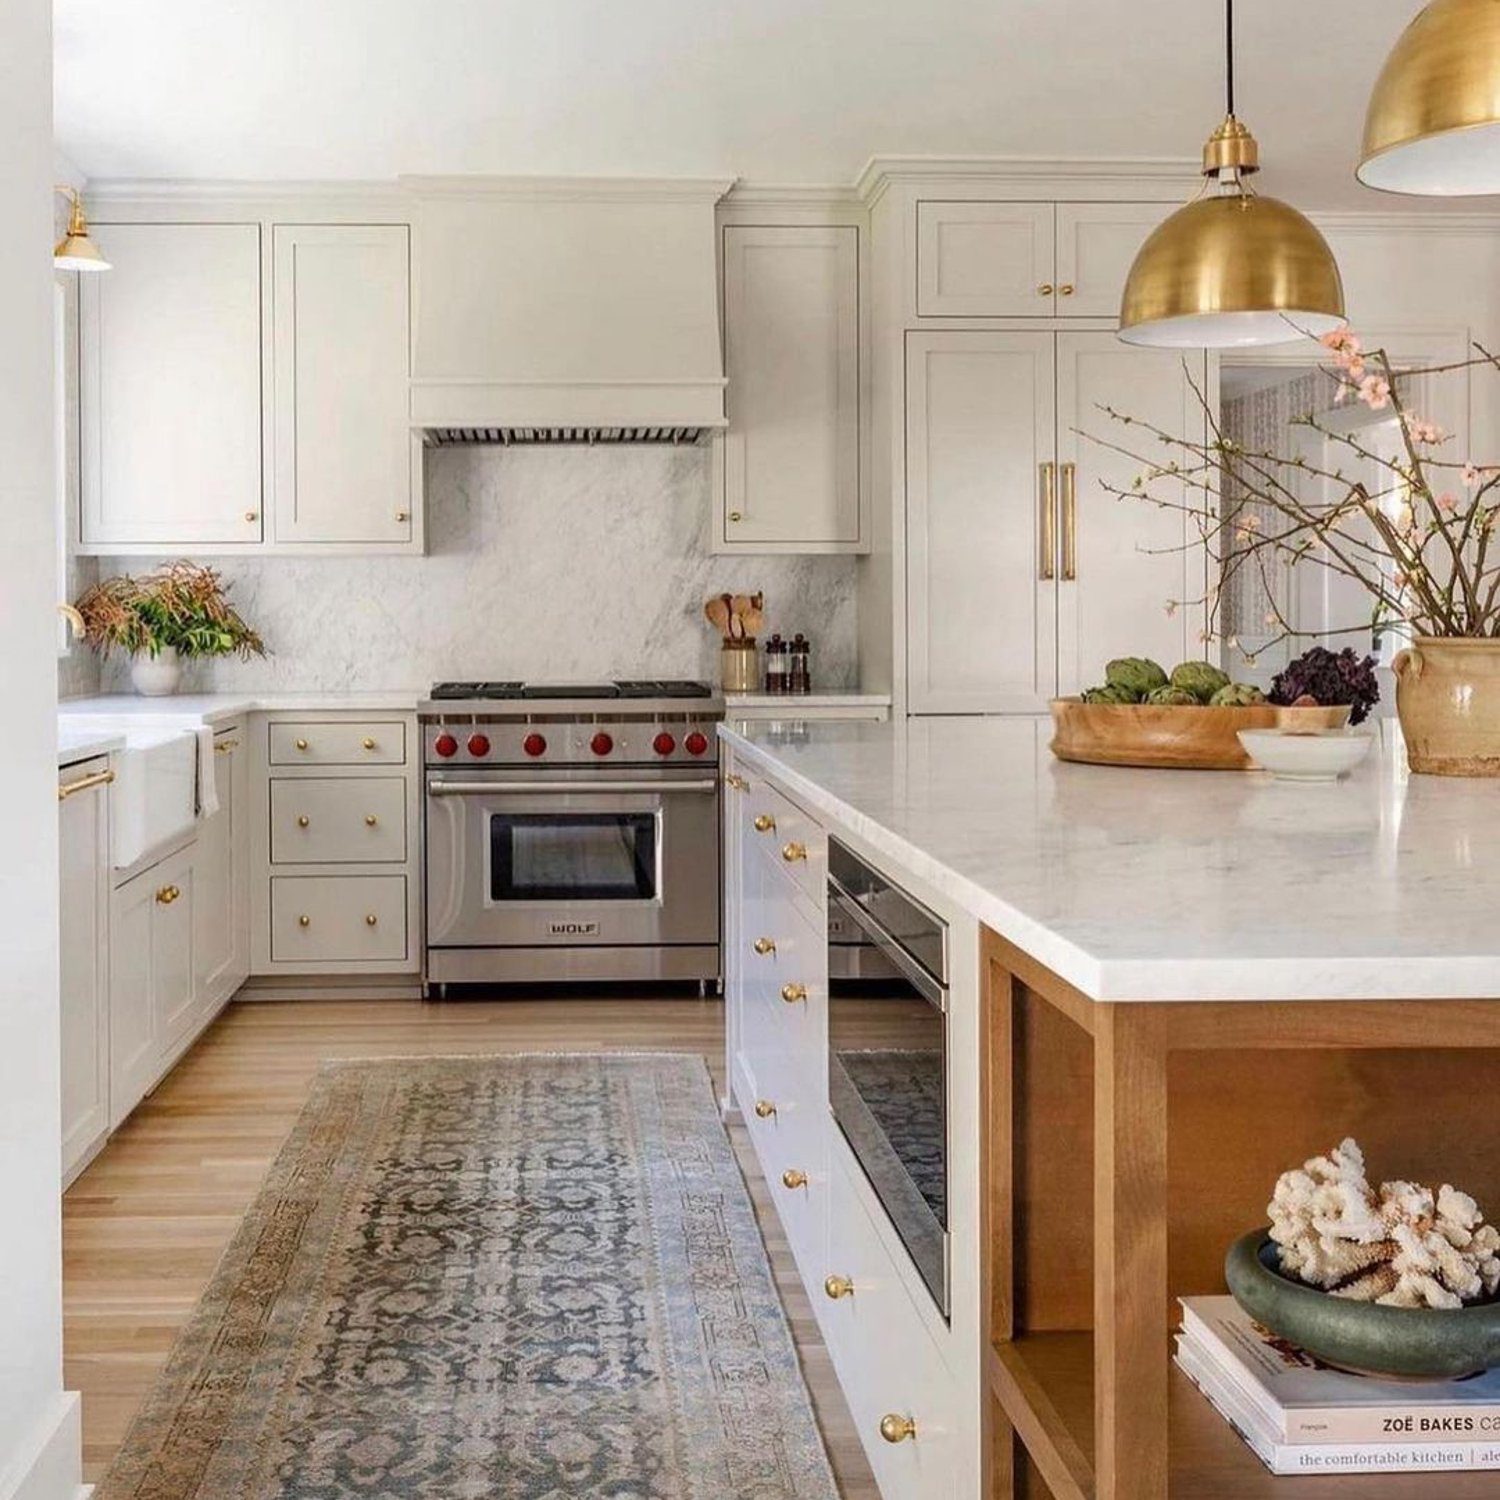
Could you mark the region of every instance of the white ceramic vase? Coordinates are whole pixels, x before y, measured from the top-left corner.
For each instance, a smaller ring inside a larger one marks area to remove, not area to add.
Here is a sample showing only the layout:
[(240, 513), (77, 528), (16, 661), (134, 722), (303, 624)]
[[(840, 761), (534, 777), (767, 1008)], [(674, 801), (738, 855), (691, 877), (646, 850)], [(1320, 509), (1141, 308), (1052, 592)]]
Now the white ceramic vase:
[(182, 669), (176, 648), (164, 647), (154, 656), (143, 652), (132, 657), (131, 680), (137, 693), (144, 696), (162, 696), (174, 694), (178, 690)]

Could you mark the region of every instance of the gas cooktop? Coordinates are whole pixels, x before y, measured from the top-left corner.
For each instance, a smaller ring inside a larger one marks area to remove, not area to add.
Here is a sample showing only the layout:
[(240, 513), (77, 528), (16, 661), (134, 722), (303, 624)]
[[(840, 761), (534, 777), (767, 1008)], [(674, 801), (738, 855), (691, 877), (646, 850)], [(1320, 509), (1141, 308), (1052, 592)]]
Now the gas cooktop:
[(688, 699), (709, 698), (714, 695), (711, 686), (703, 681), (669, 679), (665, 680), (627, 680), (590, 684), (562, 683), (534, 683), (519, 681), (452, 681), (435, 684), (429, 697), (436, 701), (475, 700), (536, 700), (549, 699), (578, 701), (596, 699)]

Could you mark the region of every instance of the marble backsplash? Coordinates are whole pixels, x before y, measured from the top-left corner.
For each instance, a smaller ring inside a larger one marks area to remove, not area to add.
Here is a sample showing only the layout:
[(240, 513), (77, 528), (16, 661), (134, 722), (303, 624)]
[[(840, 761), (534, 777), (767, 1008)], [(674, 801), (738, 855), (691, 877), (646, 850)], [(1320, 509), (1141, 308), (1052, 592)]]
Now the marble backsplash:
[[(852, 557), (712, 555), (709, 453), (705, 447), (446, 448), (427, 453), (428, 556), (209, 558), (232, 586), (231, 599), (263, 635), (272, 653), (266, 660), (191, 663), (183, 686), (198, 690), (351, 691), (419, 687), (443, 678), (717, 677), (718, 636), (702, 617), (702, 602), (711, 592), (765, 592), (768, 629), (810, 637), (815, 687), (830, 690), (857, 686), (855, 569)], [(114, 659), (103, 670), (105, 691), (125, 685), (129, 663)], [(144, 571), (151, 559), (105, 560), (103, 572)]]

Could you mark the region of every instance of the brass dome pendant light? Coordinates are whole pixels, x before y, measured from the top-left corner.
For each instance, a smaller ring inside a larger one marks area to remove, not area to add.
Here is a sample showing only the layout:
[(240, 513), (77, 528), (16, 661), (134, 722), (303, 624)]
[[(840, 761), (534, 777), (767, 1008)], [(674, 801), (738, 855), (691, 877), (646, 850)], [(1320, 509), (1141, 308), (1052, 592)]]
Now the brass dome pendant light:
[(1369, 100), (1357, 178), (1369, 187), (1398, 193), (1455, 196), (1500, 193), (1500, 0), (1433, 0), (1407, 26), (1387, 58)]
[(1256, 194), (1246, 181), (1259, 168), (1257, 143), (1234, 113), (1233, 2), (1226, 0), (1226, 117), (1202, 149), (1204, 185), (1196, 198), (1162, 222), (1146, 240), (1131, 266), (1122, 298), (1119, 337), (1132, 344), (1176, 348), (1231, 348), (1282, 344), (1334, 330), (1346, 322), (1340, 274), (1326, 241), (1308, 219), (1284, 202)]

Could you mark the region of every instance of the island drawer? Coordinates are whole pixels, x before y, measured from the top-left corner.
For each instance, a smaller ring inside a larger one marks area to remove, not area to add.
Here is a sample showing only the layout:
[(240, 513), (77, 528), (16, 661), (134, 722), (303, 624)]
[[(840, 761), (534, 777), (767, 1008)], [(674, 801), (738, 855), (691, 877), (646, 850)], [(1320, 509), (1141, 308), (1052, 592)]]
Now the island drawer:
[(398, 719), (374, 721), (300, 721), (274, 722), (269, 727), (269, 760), (272, 765), (360, 765), (404, 764), (407, 757), (405, 723)]
[(271, 781), (271, 863), (399, 863), (406, 859), (406, 781), (400, 777), (348, 777), (273, 777)]
[(778, 790), (757, 778), (743, 797), (744, 837), (750, 847), (758, 850), (788, 888), (807, 898), (816, 914), (824, 911), (827, 864), (827, 836), (817, 822)]
[(732, 956), (742, 977), (741, 1003), (747, 1027), (753, 1027), (785, 1060), (819, 1083), (826, 1095), (827, 983), (826, 934), (815, 926), (801, 901), (792, 896), (784, 881), (757, 861), (751, 861), (753, 887), (748, 893), (740, 936), (743, 952)]
[[(809, 1287), (840, 1383), (884, 1500), (922, 1500), (955, 1493), (960, 1436), (958, 1400), (953, 1378), (906, 1285), (860, 1197), (851, 1174), (859, 1171), (837, 1139), (830, 1141), (828, 1247), (826, 1266)], [(914, 1434), (893, 1443), (881, 1434), (883, 1420), (914, 1423)], [(830, 1276), (852, 1283), (852, 1293), (831, 1298), (826, 1282)]]
[(276, 962), (401, 962), (407, 957), (407, 885), (403, 875), (339, 875), (335, 876), (278, 876), (271, 878), (271, 959)]

